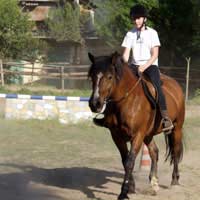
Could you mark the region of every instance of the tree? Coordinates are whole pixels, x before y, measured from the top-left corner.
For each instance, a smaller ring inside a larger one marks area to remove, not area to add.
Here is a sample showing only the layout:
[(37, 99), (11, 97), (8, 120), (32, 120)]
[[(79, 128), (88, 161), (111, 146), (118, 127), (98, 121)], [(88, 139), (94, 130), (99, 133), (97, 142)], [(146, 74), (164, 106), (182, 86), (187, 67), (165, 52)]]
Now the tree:
[(81, 28), (80, 19), (80, 12), (79, 7), (78, 5), (74, 5), (68, 2), (63, 1), (61, 5), (57, 6), (59, 7), (50, 11), (49, 16), (46, 22), (48, 28), (48, 32), (49, 36), (53, 38), (57, 41), (72, 41), (76, 43), (81, 44), (85, 41), (84, 40), (81, 35), (80, 26)]
[(158, 31), (162, 46), (161, 50), (165, 49), (170, 53), (170, 57), (166, 60), (170, 60), (172, 65), (178, 57), (187, 57), (191, 55), (200, 50), (200, 1), (198, 0), (131, 0), (124, 1), (122, 0), (106, 0), (102, 1), (98, 0), (91, 1), (97, 5), (98, 9), (96, 9), (96, 29), (99, 35), (106, 40), (108, 44), (112, 46), (116, 46), (120, 45), (125, 34), (133, 26), (129, 18), (129, 13), (130, 7), (137, 3), (143, 4), (149, 11), (149, 15), (147, 23)]
[[(97, 32), (101, 37), (105, 39), (107, 43), (111, 46), (117, 46), (121, 44), (123, 38), (128, 30), (130, 30), (133, 26), (129, 16), (130, 8), (135, 4), (140, 3), (144, 5), (148, 8), (151, 9), (154, 5), (154, 7), (158, 6), (158, 4), (156, 0), (143, 0), (139, 1), (135, 0), (129, 0), (125, 1), (121, 0), (106, 0), (102, 1), (96, 0), (91, 1), (99, 7), (96, 10), (95, 24)], [(147, 22), (152, 25), (153, 24), (151, 20)]]
[(128, 16), (129, 16), (129, 10), (128, 10), (131, 1), (119, 1), (112, 0), (108, 1), (104, 0), (105, 1), (94, 1), (94, 2), (97, 6), (97, 8), (95, 12), (95, 25), (97, 32), (98, 35), (102, 38), (111, 46), (118, 46), (122, 40), (122, 39), (124, 35), (131, 26), (131, 23)]
[(195, 48), (193, 44), (196, 33), (194, 27), (193, 19), (194, 15), (194, 6), (191, 0), (187, 0), (183, 1), (179, 0), (167, 0), (169, 1), (159, 0), (159, 7), (151, 10), (151, 18), (155, 23), (156, 28), (159, 32), (162, 42), (162, 46), (170, 52), (170, 56), (171, 64), (173, 64), (178, 57), (186, 57), (190, 55), (194, 52)]
[[(13, 58), (13, 59), (26, 57), (28, 59), (30, 54), (34, 55), (33, 54), (34, 51), (39, 53), (38, 49), (41, 45), (41, 42), (38, 42), (38, 40), (33, 38), (31, 30), (32, 32), (33, 23), (29, 20), (28, 16), (21, 11), (19, 6), (17, 5), (18, 1), (14, 0), (1, 0), (0, 3), (0, 57), (1, 59), (8, 58)], [(38, 54), (37, 55), (35, 54), (34, 58), (36, 58)]]
[(194, 33), (193, 42), (192, 44), (194, 48), (195, 46), (196, 51), (200, 51), (200, 1), (198, 0), (192, 0), (193, 6), (193, 17), (194, 21), (193, 26), (195, 34)]

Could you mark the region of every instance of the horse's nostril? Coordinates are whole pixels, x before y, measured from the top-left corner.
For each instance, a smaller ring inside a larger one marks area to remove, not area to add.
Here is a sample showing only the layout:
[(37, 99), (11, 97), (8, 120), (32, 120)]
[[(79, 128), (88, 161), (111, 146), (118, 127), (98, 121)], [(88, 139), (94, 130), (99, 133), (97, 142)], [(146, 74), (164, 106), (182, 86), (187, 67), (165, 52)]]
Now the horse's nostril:
[(99, 109), (100, 109), (102, 105), (100, 100), (96, 99), (90, 98), (89, 102), (89, 106), (92, 111), (95, 112)]
[(100, 101), (97, 101), (96, 103), (96, 107), (99, 108), (101, 107), (101, 105)]

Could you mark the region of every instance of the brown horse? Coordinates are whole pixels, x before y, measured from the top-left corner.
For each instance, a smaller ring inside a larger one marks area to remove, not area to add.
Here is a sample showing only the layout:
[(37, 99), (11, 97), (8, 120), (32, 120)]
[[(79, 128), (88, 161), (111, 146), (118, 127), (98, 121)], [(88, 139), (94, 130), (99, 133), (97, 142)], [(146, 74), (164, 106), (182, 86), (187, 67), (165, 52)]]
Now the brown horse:
[[(158, 148), (153, 140), (153, 136), (162, 132), (161, 119), (161, 115), (159, 109), (153, 109), (146, 96), (142, 87), (141, 78), (137, 77), (126, 63), (123, 63), (119, 54), (115, 53), (110, 56), (105, 56), (95, 57), (89, 53), (89, 57), (92, 63), (88, 75), (92, 81), (92, 94), (89, 101), (89, 105), (92, 111), (97, 113), (104, 112), (104, 119), (95, 120), (98, 124), (108, 128), (111, 132), (112, 137), (121, 155), (122, 161), (125, 171), (124, 179), (118, 199), (121, 200), (128, 198), (128, 192), (135, 192), (135, 185), (134, 178), (132, 175), (132, 171), (134, 167), (136, 157), (143, 143), (143, 142), (147, 145), (152, 162), (149, 177), (152, 186), (155, 191), (158, 189), (157, 164), (158, 160)], [(171, 134), (165, 136), (167, 149), (167, 155), (166, 160), (169, 156), (173, 165), (172, 182), (170, 184), (175, 185), (179, 184), (179, 172), (178, 165), (183, 155), (182, 128), (184, 120), (185, 110), (184, 96), (181, 88), (175, 80), (165, 75), (161, 75), (162, 87), (166, 100), (169, 115), (173, 122), (174, 128)], [(130, 151), (127, 147), (127, 141), (131, 144)], [(104, 111), (101, 110), (107, 105)]]

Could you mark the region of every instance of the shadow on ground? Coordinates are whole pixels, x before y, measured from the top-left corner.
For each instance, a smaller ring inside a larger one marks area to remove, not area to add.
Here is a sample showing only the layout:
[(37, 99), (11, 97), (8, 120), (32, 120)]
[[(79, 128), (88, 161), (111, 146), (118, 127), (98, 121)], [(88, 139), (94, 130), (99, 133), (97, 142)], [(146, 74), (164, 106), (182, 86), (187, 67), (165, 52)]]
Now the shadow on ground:
[[(74, 190), (77, 190), (85, 194), (88, 198), (102, 200), (95, 197), (94, 193), (96, 190), (89, 187), (103, 189), (105, 184), (108, 182), (115, 182), (119, 184), (122, 183), (112, 180), (112, 177), (118, 178), (122, 178), (123, 174), (116, 172), (109, 171), (98, 169), (89, 168), (83, 167), (61, 168), (51, 169), (46, 169), (40, 168), (33, 166), (24, 166), (12, 164), (0, 164), (0, 166), (7, 167), (11, 167), (21, 171), (14, 173), (0, 174), (0, 189), (1, 197), (5, 200), (23, 200), (27, 199), (32, 200), (32, 199), (43, 200), (49, 199), (55, 200), (60, 199), (68, 199), (57, 196), (54, 192), (44, 187), (38, 188), (30, 188), (30, 182), (40, 183), (46, 186), (54, 186), (58, 188), (62, 188)], [(104, 193), (117, 195), (113, 193), (109, 193), (104, 190), (100, 190)]]

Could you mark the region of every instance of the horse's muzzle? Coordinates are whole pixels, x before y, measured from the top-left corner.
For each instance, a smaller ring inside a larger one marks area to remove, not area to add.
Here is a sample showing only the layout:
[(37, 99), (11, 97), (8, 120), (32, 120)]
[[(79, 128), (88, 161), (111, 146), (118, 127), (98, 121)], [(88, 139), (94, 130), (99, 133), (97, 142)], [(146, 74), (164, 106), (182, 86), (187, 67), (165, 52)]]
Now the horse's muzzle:
[(93, 98), (91, 97), (89, 101), (89, 106), (92, 112), (98, 113), (102, 113), (102, 110), (105, 110), (103, 108), (105, 107), (105, 103), (99, 100), (101, 99), (97, 98)]

